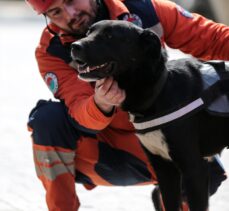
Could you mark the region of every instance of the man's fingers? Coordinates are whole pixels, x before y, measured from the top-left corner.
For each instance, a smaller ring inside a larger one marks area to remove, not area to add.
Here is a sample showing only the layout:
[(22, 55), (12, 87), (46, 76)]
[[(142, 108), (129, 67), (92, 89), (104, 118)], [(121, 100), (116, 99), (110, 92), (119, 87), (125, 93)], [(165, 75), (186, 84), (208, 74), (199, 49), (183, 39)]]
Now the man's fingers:
[(108, 77), (110, 78), (103, 79), (96, 82), (95, 87), (95, 93), (94, 98), (95, 102), (100, 109), (105, 112), (107, 112), (111, 111), (112, 107), (115, 106), (120, 106), (120, 104), (125, 100), (126, 94), (125, 96), (125, 91), (119, 88), (118, 83), (115, 81), (114, 81), (112, 77)]
[(122, 105), (120, 104), (125, 100), (126, 96), (126, 95), (124, 90), (120, 90), (120, 92), (116, 95), (114, 97), (112, 100), (112, 101), (114, 104), (114, 105), (118, 106)]
[(116, 81), (113, 81), (112, 85), (110, 86), (109, 91), (105, 94), (107, 99), (111, 99), (115, 97), (115, 96), (119, 94), (120, 90)]
[(96, 90), (97, 89), (101, 86), (102, 86), (105, 81), (105, 77), (104, 79), (97, 80), (95, 86)]
[(98, 91), (99, 89), (100, 95), (106, 95), (109, 91), (113, 83), (113, 78), (105, 78), (107, 79), (102, 79), (97, 82), (96, 83), (96, 87), (95, 87)]

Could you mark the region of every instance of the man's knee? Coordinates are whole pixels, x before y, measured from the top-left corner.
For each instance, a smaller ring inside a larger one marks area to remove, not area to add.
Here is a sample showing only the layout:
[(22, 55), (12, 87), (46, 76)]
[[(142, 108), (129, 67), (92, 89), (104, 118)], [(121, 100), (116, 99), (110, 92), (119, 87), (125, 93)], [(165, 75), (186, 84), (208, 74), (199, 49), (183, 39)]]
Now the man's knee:
[(77, 139), (79, 138), (79, 134), (75, 128), (71, 124), (65, 107), (62, 103), (50, 101), (40, 100), (35, 107), (31, 112), (29, 116), (29, 120), (28, 125), (33, 131), (32, 136), (35, 144), (46, 146), (57, 146), (66, 148), (71, 149), (75, 149)]

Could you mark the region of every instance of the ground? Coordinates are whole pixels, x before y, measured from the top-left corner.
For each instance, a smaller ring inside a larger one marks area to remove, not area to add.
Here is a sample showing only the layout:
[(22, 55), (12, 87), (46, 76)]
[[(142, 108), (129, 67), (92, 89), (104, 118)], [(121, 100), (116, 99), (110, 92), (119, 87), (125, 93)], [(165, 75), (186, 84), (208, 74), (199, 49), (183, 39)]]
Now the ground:
[[(28, 13), (29, 8), (13, 5), (9, 7), (0, 1), (0, 97), (1, 101), (0, 106), (0, 166), (1, 170), (0, 179), (0, 211), (47, 211), (45, 200), (45, 194), (42, 186), (38, 179), (36, 178), (33, 163), (30, 134), (27, 130), (26, 124), (29, 112), (39, 98), (48, 99), (53, 97), (39, 75), (34, 56), (34, 49), (38, 42), (41, 31), (45, 24), (43, 17), (38, 18), (33, 14)], [(90, 191), (85, 190), (81, 185), (77, 185), (77, 190), (81, 203), (80, 211), (132, 211), (153, 210), (150, 199), (150, 194), (153, 186), (120, 188), (99, 187), (94, 190)], [(229, 180), (224, 183), (215, 196), (211, 198), (211, 211), (225, 211), (229, 210), (229, 204), (226, 203), (229, 198)], [(222, 157), (222, 161), (226, 169), (229, 171), (229, 152), (225, 151)], [(175, 58), (182, 55), (178, 52), (169, 50), (171, 57)]]

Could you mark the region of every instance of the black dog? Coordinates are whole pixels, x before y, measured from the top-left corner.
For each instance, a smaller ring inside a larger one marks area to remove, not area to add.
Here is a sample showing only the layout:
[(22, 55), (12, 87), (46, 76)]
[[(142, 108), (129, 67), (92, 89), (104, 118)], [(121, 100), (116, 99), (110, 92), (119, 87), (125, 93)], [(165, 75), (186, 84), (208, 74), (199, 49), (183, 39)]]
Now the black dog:
[[(210, 114), (209, 109), (203, 108), (206, 103), (210, 104), (219, 94), (219, 86), (223, 91), (225, 87), (218, 84), (206, 90), (200, 71), (213, 65), (203, 63), (193, 59), (183, 59), (167, 62), (161, 46), (159, 38), (151, 31), (147, 29), (144, 30), (130, 23), (123, 21), (102, 21), (93, 25), (89, 30), (86, 37), (72, 44), (72, 56), (77, 64), (80, 77), (85, 80), (95, 80), (109, 76), (112, 76), (118, 83), (120, 88), (125, 89), (127, 97), (123, 103), (122, 108), (130, 113), (134, 117), (134, 124), (137, 130), (139, 138), (156, 172), (166, 210), (171, 211), (177, 211), (180, 209), (181, 195), (181, 181), (183, 181), (191, 211), (206, 211), (208, 207), (208, 171), (204, 157), (211, 156), (219, 152), (229, 144), (229, 118), (219, 116)], [(214, 94), (209, 94), (211, 88)]]

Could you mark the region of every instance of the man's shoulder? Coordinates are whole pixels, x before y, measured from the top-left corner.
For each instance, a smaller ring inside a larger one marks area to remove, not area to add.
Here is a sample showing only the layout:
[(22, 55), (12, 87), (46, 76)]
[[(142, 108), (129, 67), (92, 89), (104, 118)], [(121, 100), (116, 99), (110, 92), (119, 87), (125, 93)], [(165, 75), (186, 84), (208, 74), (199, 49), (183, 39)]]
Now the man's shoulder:
[(155, 25), (159, 22), (156, 11), (154, 6), (154, 2), (151, 0), (125, 0), (124, 3), (125, 5), (128, 9), (130, 13), (130, 18), (129, 16), (128, 21), (132, 22), (137, 25), (144, 28), (149, 28)]
[(52, 38), (53, 36), (49, 31), (47, 27), (45, 27), (42, 32), (41, 35), (40, 40), (40, 44), (45, 45), (43, 44), (47, 44), (48, 46), (48, 44)]
[(51, 39), (56, 35), (60, 33), (60, 28), (59, 28), (53, 24), (51, 24), (47, 25), (43, 30), (40, 38), (40, 44), (42, 45), (46, 45), (48, 46), (50, 42)]
[[(69, 55), (70, 45), (74, 40), (72, 37), (71, 39), (67, 36), (61, 36), (62, 30), (57, 27), (56, 27), (51, 24), (44, 28), (44, 29), (41, 35), (40, 41), (36, 51), (39, 55), (43, 55), (43, 56), (48, 53), (48, 54), (62, 59), (67, 62), (71, 61), (70, 60), (67, 55)], [(66, 58), (67, 56), (67, 60)]]

